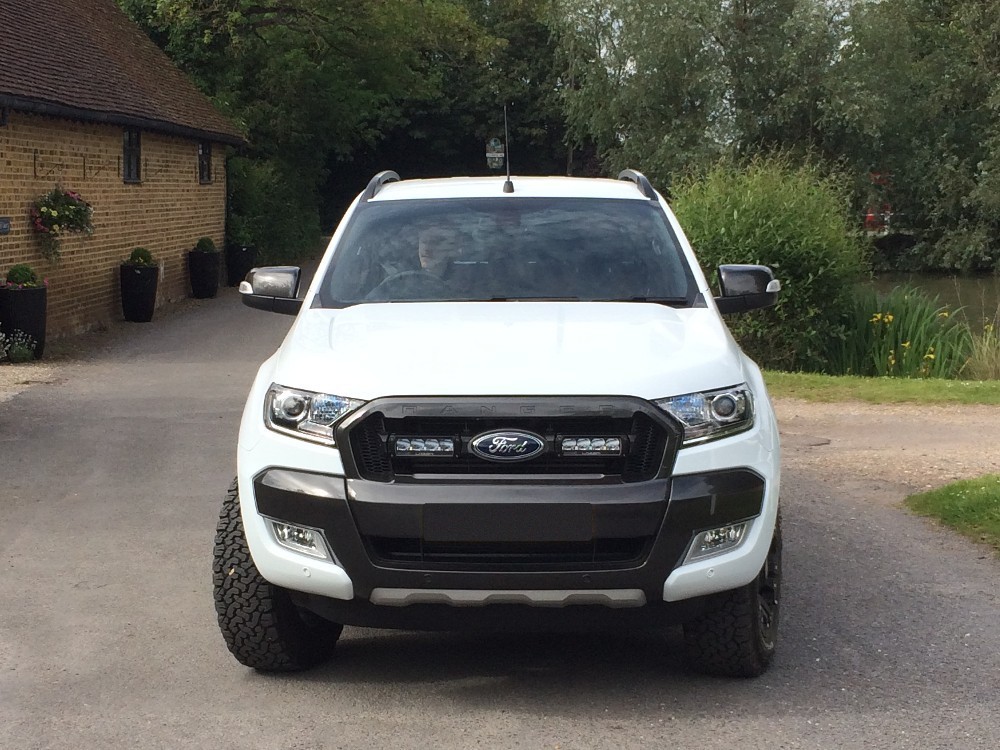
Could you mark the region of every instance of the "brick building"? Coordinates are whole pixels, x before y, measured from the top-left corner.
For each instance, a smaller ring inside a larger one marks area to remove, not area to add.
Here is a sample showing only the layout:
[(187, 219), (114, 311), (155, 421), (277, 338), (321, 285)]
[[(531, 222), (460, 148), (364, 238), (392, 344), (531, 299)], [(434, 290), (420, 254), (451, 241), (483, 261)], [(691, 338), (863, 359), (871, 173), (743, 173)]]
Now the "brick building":
[[(244, 143), (238, 131), (111, 0), (1, 0), (0, 11), (0, 276), (14, 263), (28, 263), (49, 280), (48, 335), (80, 331), (121, 316), (118, 267), (134, 246), (148, 247), (161, 267), (158, 305), (190, 294), (185, 254), (201, 236), (210, 236), (221, 249), (224, 240), (226, 188), (225, 158), (227, 147)], [(80, 193), (93, 207), (93, 236), (66, 234), (61, 241), (62, 259), (56, 264), (45, 259), (29, 221), (31, 203), (56, 186)]]

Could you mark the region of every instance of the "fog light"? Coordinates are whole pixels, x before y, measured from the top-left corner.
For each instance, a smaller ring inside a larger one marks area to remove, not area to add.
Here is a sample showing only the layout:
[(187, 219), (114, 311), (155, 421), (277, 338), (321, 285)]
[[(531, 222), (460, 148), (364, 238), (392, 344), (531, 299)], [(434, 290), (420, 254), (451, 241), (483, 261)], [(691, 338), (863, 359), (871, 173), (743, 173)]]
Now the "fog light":
[(408, 457), (431, 456), (453, 457), (455, 452), (455, 440), (450, 437), (400, 437), (395, 439), (394, 446), (394, 452), (395, 456)]
[(561, 453), (568, 456), (622, 455), (622, 439), (618, 437), (603, 437), (566, 437), (561, 440)]
[(745, 538), (748, 522), (737, 523), (702, 532), (696, 535), (691, 545), (685, 562), (706, 558), (732, 550), (739, 546)]
[(270, 527), (273, 537), (278, 544), (288, 549), (322, 559), (330, 560), (331, 558), (321, 531), (317, 529), (295, 525), (280, 521), (270, 520)]

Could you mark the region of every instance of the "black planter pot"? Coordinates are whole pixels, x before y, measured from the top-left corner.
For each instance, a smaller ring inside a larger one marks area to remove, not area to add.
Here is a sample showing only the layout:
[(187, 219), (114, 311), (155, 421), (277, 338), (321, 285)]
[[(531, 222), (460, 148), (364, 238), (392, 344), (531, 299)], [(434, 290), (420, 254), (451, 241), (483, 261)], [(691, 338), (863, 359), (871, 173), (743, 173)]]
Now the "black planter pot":
[(143, 266), (123, 264), (120, 267), (120, 284), (123, 315), (126, 321), (135, 322), (148, 322), (152, 320), (155, 307), (159, 273), (158, 266)]
[(46, 330), (47, 288), (44, 286), (28, 288), (16, 288), (0, 286), (0, 329), (8, 336), (18, 329), (33, 338), (36, 343), (34, 355), (38, 360), (43, 356)]
[(220, 262), (221, 252), (205, 252), (193, 250), (188, 252), (188, 263), (193, 297), (201, 299), (215, 297), (218, 290), (220, 278)]
[(231, 244), (226, 247), (226, 256), (225, 254), (228, 286), (237, 286), (246, 276), (256, 263), (256, 248), (251, 246)]

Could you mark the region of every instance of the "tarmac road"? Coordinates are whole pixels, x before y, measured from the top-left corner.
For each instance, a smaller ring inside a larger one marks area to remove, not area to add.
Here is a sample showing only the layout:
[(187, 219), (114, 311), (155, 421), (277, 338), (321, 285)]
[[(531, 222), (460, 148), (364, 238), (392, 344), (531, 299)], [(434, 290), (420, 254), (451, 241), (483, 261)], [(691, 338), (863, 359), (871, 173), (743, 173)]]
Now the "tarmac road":
[[(258, 363), (277, 346), (291, 319), (242, 308), (233, 289), (224, 289), (218, 299), (191, 303), (146, 325), (125, 326), (105, 349), (79, 363), (62, 365), (55, 383), (35, 385), (0, 405), (0, 748), (281, 748), (881, 748), (999, 748), (1000, 739), (1000, 563), (992, 554), (899, 509), (905, 491), (898, 484), (843, 473), (797, 457), (819, 443), (797, 433), (787, 436), (784, 483), (785, 585), (779, 652), (771, 671), (758, 680), (738, 681), (693, 676), (682, 670), (676, 652), (678, 632), (608, 636), (479, 636), (346, 630), (333, 663), (309, 673), (279, 677), (256, 674), (231, 659), (217, 630), (211, 592), (211, 546), (222, 496), (233, 474), (237, 428), (244, 397)], [(809, 423), (809, 434), (823, 436), (824, 423)]]

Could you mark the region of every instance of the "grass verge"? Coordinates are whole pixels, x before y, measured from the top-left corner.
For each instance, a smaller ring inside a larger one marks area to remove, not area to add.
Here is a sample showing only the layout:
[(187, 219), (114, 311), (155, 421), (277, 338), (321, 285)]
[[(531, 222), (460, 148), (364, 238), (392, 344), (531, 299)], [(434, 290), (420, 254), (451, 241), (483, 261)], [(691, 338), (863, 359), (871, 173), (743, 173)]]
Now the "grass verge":
[(966, 381), (939, 379), (839, 376), (832, 376), (808, 373), (795, 373), (768, 371), (763, 374), (771, 397), (786, 397), (821, 402), (830, 402), (856, 400), (873, 403), (975, 404), (1000, 405), (1000, 381)]
[(911, 509), (919, 514), (936, 518), (946, 525), (972, 539), (990, 545), (1000, 555), (1000, 475), (985, 475), (974, 479), (960, 481), (934, 490), (909, 497), (906, 502)]

